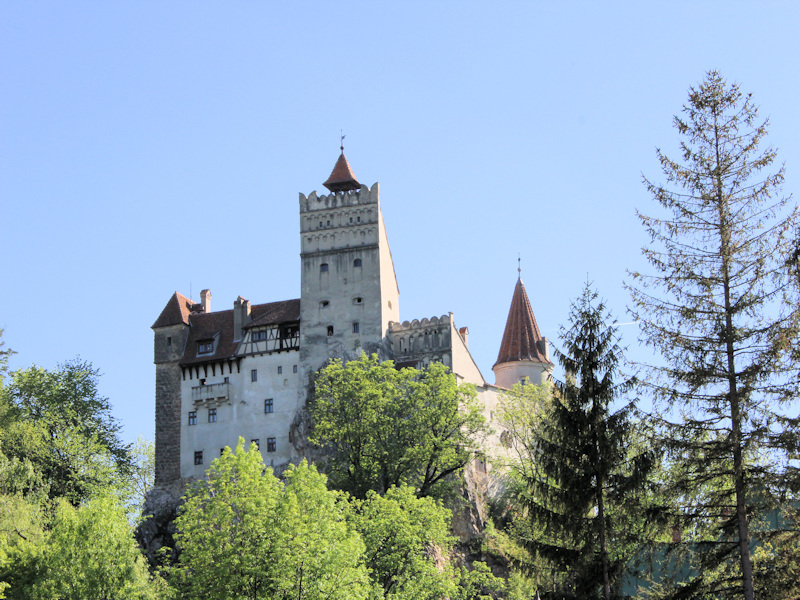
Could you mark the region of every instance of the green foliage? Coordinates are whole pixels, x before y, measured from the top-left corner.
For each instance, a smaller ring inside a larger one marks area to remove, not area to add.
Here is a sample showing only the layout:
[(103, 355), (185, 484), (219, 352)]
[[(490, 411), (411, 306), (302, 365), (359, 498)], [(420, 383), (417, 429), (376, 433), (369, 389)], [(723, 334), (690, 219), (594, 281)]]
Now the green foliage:
[(132, 531), (124, 510), (116, 496), (108, 494), (94, 497), (78, 509), (63, 501), (57, 506), (51, 531), (45, 533), (39, 532), (14, 549), (7, 564), (4, 575), (12, 585), (7, 591), (10, 599), (43, 600), (83, 600), (87, 598), (129, 599), (146, 600), (166, 597), (166, 587), (162, 580), (151, 578), (145, 562), (133, 539)]
[[(629, 453), (635, 428), (630, 420), (631, 403), (612, 412), (612, 404), (635, 384), (633, 380), (618, 381), (618, 364), (623, 359), (616, 330), (604, 305), (587, 285), (581, 297), (572, 305), (569, 329), (561, 328), (565, 351), (556, 353), (567, 375), (565, 385), (558, 387), (516, 386), (503, 401), (500, 418), (510, 434), (513, 459), (510, 466), (516, 493), (513, 501), (526, 519), (515, 527), (521, 542), (535, 559), (542, 559), (556, 571), (546, 577), (555, 580), (559, 593), (567, 597), (592, 598), (602, 591), (604, 598), (612, 597), (616, 583), (637, 542), (641, 527), (632, 515), (653, 462), (647, 452)], [(541, 569), (542, 564), (531, 563), (528, 570)]]
[(8, 361), (11, 355), (15, 353), (14, 351), (8, 348), (4, 349), (5, 343), (2, 339), (4, 331), (4, 329), (0, 328), (0, 386), (1, 388), (4, 382), (4, 378), (7, 372), (8, 368)]
[(187, 493), (185, 505), (177, 521), (180, 562), (174, 573), (174, 581), (185, 598), (275, 599), (365, 598), (368, 589), (367, 576), (362, 559), (364, 548), (359, 535), (349, 529), (346, 520), (348, 505), (339, 493), (327, 490), (325, 477), (305, 463), (287, 470), (285, 486), (264, 467), (261, 455), (254, 444), (246, 452), (241, 437), (236, 452), (227, 449), (221, 457), (213, 461), (206, 478)]
[(366, 500), (353, 500), (354, 508), (353, 523), (362, 536), (366, 547), (365, 560), (370, 573), (374, 597), (401, 600), (437, 600), (441, 598), (469, 600), (480, 597), (482, 591), (500, 591), (503, 587), (503, 581), (495, 578), (483, 563), (475, 562), (472, 570), (453, 567), (450, 556), (455, 540), (450, 533), (450, 511), (430, 497), (417, 497), (412, 487), (391, 487), (383, 497), (373, 491), (368, 492)]
[(781, 193), (783, 168), (770, 172), (777, 155), (773, 148), (760, 149), (768, 129), (750, 99), (712, 70), (698, 87), (691, 89), (682, 116), (673, 121), (682, 138), (680, 162), (657, 153), (668, 185), (644, 182), (665, 216), (639, 216), (654, 243), (642, 251), (655, 269), (656, 274), (633, 273), (632, 296), (644, 341), (659, 351), (665, 363), (649, 367), (648, 384), (661, 404), (665, 430), (665, 447), (674, 469), (670, 490), (682, 522), (678, 524), (693, 541), (692, 559), (698, 566), (698, 576), (690, 583), (680, 581), (664, 594), (755, 598), (748, 519), (757, 516), (759, 504), (780, 486), (774, 465), (782, 463), (797, 439), (785, 431), (792, 422), (778, 407), (797, 398), (796, 365), (789, 360), (800, 326), (800, 297), (787, 265), (796, 248), (791, 237), (798, 229), (798, 212)]
[(334, 361), (321, 371), (317, 380), (312, 408), (314, 427), (311, 437), (312, 442), (326, 447), (333, 455), (330, 476), (333, 485), (363, 499), (371, 489), (383, 493), (393, 486), (406, 484), (415, 487), (419, 496), (439, 494), (450, 476), (459, 473), (474, 456), (477, 440), (486, 432), (486, 424), (477, 401), (474, 388), (466, 384), (458, 385), (455, 378), (443, 364), (435, 363), (425, 370), (409, 369), (396, 370), (391, 361), (380, 363), (376, 355), (362, 357), (348, 362)]
[(436, 557), (446, 557), (455, 541), (450, 534), (450, 512), (431, 498), (417, 498), (412, 487), (390, 488), (383, 497), (373, 491), (368, 492), (366, 500), (355, 501), (356, 511), (353, 520), (364, 541), (366, 547), (365, 558), (372, 582), (380, 591), (381, 597), (402, 599), (409, 598), (442, 598), (451, 596), (455, 590), (452, 574), (437, 565)]
[(53, 372), (35, 366), (13, 372), (8, 383), (0, 392), (0, 448), (7, 457), (31, 465), (41, 477), (41, 483), (50, 499), (65, 498), (76, 506), (95, 492), (119, 483), (119, 476), (129, 474), (131, 467), (129, 449), (117, 438), (120, 426), (112, 416), (109, 401), (99, 395), (97, 384), (98, 372), (88, 363), (74, 361), (63, 364)]

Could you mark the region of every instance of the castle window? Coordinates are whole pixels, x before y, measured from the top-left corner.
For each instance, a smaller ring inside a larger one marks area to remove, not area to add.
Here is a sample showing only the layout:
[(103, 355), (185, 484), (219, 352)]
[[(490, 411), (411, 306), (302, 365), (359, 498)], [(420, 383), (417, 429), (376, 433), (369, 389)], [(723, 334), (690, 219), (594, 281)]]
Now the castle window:
[(267, 451), (270, 452), (275, 452), (276, 450), (276, 438), (274, 437), (271, 437), (267, 438)]
[(194, 454), (194, 464), (197, 465), (202, 465), (203, 463), (203, 451), (195, 451)]
[(277, 368), (277, 372), (278, 374), (282, 374), (282, 366), (278, 366)]
[(297, 365), (293, 365), (293, 373), (297, 373), (298, 371), (298, 367)]
[(172, 339), (171, 337), (167, 337), (167, 345), (171, 347)]
[(229, 376), (225, 376), (224, 379), (223, 383), (229, 383)]
[(321, 220), (319, 223), (319, 228), (322, 228), (323, 227), (323, 223)]
[(189, 411), (188, 416), (188, 426), (192, 426), (197, 424), (197, 412), (195, 411)]
[(267, 413), (273, 413), (274, 403), (273, 398), (269, 398), (264, 400), (264, 412)]
[(257, 380), (257, 369), (253, 369), (252, 371), (251, 369), (251, 382), (256, 382)]
[(329, 305), (329, 301), (325, 300), (324, 300), (320, 302), (320, 308), (327, 308)]
[(356, 258), (355, 260), (354, 258), (353, 266), (356, 267), (361, 267), (362, 265), (362, 259), (360, 258)]
[(352, 215), (349, 219), (349, 223), (351, 224), (353, 223), (353, 219)]
[(320, 266), (320, 271), (322, 272), (326, 272), (329, 270), (329, 266), (328, 263), (322, 263)]
[(329, 336), (333, 336), (334, 334), (334, 328), (332, 325), (327, 327), (327, 335)]
[(252, 341), (259, 341), (266, 340), (267, 338), (267, 331), (263, 329), (252, 332)]
[(327, 220), (326, 222), (326, 226), (330, 226), (330, 220)]
[(209, 408), (208, 411), (208, 421), (209, 423), (213, 423), (217, 422), (217, 413), (216, 408)]
[(208, 354), (213, 353), (214, 345), (213, 340), (206, 340), (198, 342), (198, 348), (197, 355), (204, 354)]
[(357, 222), (361, 223), (359, 222), (361, 222), (361, 218), (359, 215), (357, 218)]
[(363, 298), (361, 297), (357, 297), (353, 299), (353, 304), (359, 305), (363, 303)]
[(358, 322), (354, 322), (352, 325), (353, 333), (358, 334), (359, 332), (359, 324)]
[(255, 444), (257, 449), (260, 449), (260, 440), (258, 439), (251, 439), (251, 444)]
[(220, 456), (223, 456), (225, 450), (224, 446), (223, 448), (220, 448)]

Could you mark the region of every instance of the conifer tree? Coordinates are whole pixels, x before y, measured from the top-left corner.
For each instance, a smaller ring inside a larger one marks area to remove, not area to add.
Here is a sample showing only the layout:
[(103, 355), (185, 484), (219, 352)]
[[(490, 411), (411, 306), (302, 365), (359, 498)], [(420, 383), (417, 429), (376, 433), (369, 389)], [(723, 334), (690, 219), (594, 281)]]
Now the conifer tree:
[(554, 390), (550, 407), (545, 410), (538, 435), (534, 439), (533, 466), (516, 470), (524, 485), (522, 504), (531, 520), (530, 537), (522, 541), (534, 555), (547, 559), (567, 575), (559, 597), (596, 598), (600, 592), (606, 600), (616, 595), (614, 585), (630, 555), (630, 535), (636, 532), (627, 521), (626, 510), (636, 504), (635, 497), (641, 489), (651, 464), (648, 453), (629, 454), (634, 426), (630, 418), (634, 405), (628, 402), (615, 411), (613, 404), (633, 387), (634, 379), (619, 379), (618, 367), (622, 359), (617, 330), (604, 304), (587, 284), (581, 297), (572, 304), (569, 329), (562, 328), (563, 351), (555, 352), (566, 374), (566, 382)]
[(698, 576), (689, 584), (673, 591), (681, 597), (729, 596), (753, 600), (755, 595), (750, 543), (754, 501), (768, 492), (770, 471), (753, 459), (768, 450), (772, 461), (780, 454), (784, 417), (778, 408), (796, 393), (796, 370), (788, 361), (800, 318), (797, 290), (787, 267), (793, 252), (791, 237), (797, 229), (797, 211), (781, 193), (784, 171), (774, 167), (776, 150), (762, 147), (768, 122), (760, 119), (750, 97), (712, 70), (700, 85), (690, 90), (688, 102), (673, 123), (681, 136), (681, 161), (657, 152), (667, 183), (663, 185), (644, 179), (646, 187), (662, 209), (661, 216), (638, 215), (653, 241), (642, 252), (657, 272), (653, 274), (632, 273), (633, 316), (640, 321), (643, 340), (662, 354), (664, 364), (650, 367), (649, 383), (665, 409), (664, 417), (681, 416), (670, 424), (667, 446), (676, 469), (675, 495), (695, 535)]

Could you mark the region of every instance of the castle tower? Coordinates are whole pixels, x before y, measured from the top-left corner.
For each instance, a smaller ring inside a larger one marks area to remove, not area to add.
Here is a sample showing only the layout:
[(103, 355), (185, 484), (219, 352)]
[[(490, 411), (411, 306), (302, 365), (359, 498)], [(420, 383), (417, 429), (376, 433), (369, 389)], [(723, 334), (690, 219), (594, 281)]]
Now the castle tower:
[[(181, 386), (182, 374), (179, 363), (183, 355), (189, 333), (189, 314), (196, 304), (176, 291), (152, 326), (154, 333), (154, 361), (156, 368), (155, 417), (155, 486), (167, 485), (180, 479), (181, 399)], [(210, 295), (205, 289), (203, 297), (204, 302), (210, 302)]]
[(399, 292), (379, 201), (379, 183), (368, 188), (357, 181), (342, 150), (330, 177), (324, 184), (332, 193), (320, 196), (314, 191), (309, 196), (299, 195), (301, 243), (301, 291), (300, 344), (301, 362), (307, 373), (317, 370), (331, 357), (356, 357), (362, 350), (368, 353), (379, 351), (390, 321), (399, 321)]
[(542, 337), (535, 319), (526, 290), (520, 276), (515, 288), (497, 361), (492, 369), (495, 373), (496, 385), (500, 387), (509, 388), (527, 378), (534, 384), (539, 384), (550, 379), (554, 365), (549, 358), (549, 343), (547, 338)]

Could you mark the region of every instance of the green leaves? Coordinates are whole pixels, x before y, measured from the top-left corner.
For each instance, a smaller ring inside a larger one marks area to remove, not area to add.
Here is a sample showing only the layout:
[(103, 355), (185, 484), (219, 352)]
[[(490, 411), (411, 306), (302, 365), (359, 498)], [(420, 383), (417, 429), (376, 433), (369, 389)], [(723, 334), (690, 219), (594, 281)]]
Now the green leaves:
[(442, 364), (434, 363), (427, 370), (407, 369), (397, 370), (391, 361), (380, 363), (376, 355), (362, 357), (344, 364), (336, 360), (319, 372), (311, 411), (314, 423), (311, 441), (332, 451), (333, 458), (329, 470), (334, 485), (363, 499), (370, 489), (384, 493), (393, 486), (407, 484), (416, 488), (419, 495), (436, 494), (450, 475), (457, 473), (473, 458), (477, 441), (487, 430), (473, 387), (458, 384), (453, 375)]
[(357, 533), (350, 530), (345, 519), (348, 508), (341, 495), (327, 490), (325, 477), (305, 463), (287, 470), (285, 486), (265, 468), (260, 454), (254, 444), (246, 452), (241, 438), (235, 452), (228, 450), (213, 462), (206, 479), (190, 490), (181, 514), (176, 521), (181, 556), (174, 580), (186, 598), (281, 599), (364, 598), (368, 587), (366, 573), (362, 563), (363, 543)]

